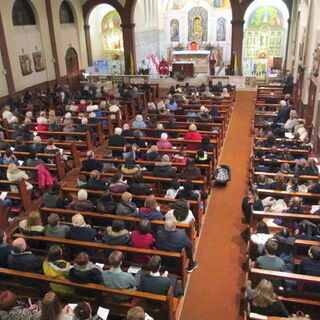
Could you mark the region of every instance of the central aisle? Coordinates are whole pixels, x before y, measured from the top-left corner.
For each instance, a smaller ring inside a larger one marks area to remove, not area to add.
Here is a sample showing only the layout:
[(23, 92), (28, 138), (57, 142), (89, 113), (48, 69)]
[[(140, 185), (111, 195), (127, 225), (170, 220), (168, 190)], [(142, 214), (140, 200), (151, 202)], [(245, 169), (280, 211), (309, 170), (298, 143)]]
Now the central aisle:
[(201, 236), (196, 259), (200, 266), (192, 273), (180, 319), (185, 320), (234, 320), (241, 319), (239, 312), (241, 295), (240, 290), (244, 283), (244, 273), (241, 268), (245, 252), (245, 244), (241, 237), (241, 233), (247, 227), (241, 223), (242, 216), (241, 203), (245, 193), (251, 147), (251, 141), (250, 128), (254, 110), (254, 104), (255, 92), (237, 92), (237, 96), (225, 142), (220, 159), (220, 163), (229, 165), (232, 170), (232, 180), (225, 188), (214, 188), (208, 204), (208, 211)]

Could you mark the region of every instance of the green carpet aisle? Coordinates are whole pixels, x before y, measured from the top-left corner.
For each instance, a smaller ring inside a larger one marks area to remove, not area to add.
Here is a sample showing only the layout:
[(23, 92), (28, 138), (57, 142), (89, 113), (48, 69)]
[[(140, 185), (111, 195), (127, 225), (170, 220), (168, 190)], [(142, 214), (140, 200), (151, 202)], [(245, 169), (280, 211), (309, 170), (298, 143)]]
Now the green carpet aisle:
[(244, 281), (244, 273), (241, 268), (245, 251), (245, 244), (240, 235), (246, 226), (241, 223), (242, 215), (240, 206), (245, 190), (245, 185), (248, 173), (249, 158), (251, 147), (250, 125), (254, 110), (254, 102), (255, 92), (237, 92), (237, 98), (220, 160), (220, 164), (226, 164), (232, 167), (232, 179), (226, 188), (215, 188), (208, 204), (208, 211), (200, 241), (197, 254), (197, 260), (200, 267), (192, 273), (180, 320), (233, 320), (242, 319), (239, 315), (240, 289)]

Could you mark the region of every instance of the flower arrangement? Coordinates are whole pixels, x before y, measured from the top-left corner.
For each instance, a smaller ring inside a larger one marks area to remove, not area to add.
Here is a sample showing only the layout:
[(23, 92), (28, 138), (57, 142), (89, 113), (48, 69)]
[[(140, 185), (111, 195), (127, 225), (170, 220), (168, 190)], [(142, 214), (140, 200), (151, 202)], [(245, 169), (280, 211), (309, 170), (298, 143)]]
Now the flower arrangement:
[(174, 46), (174, 49), (180, 51), (178, 50), (183, 50), (184, 48), (183, 44), (179, 43), (178, 44), (175, 48)]
[(209, 42), (205, 45), (205, 49), (207, 50), (211, 50), (215, 47)]

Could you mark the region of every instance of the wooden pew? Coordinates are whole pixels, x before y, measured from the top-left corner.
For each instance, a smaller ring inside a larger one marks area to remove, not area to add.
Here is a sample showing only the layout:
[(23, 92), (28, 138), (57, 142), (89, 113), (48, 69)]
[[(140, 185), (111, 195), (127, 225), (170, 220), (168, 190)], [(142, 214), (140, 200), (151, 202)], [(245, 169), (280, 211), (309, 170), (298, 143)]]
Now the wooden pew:
[(271, 196), (278, 197), (286, 199), (289, 199), (294, 196), (297, 196), (301, 198), (305, 198), (316, 199), (314, 200), (320, 199), (320, 194), (316, 193), (300, 192), (295, 192), (281, 191), (265, 189), (257, 189), (258, 194), (262, 196)]
[[(107, 294), (108, 295), (115, 293), (126, 295), (136, 299), (148, 302), (145, 306), (149, 307), (153, 305), (151, 302), (156, 302), (161, 304), (163, 308), (159, 309), (149, 310), (148, 311), (152, 316), (156, 316), (160, 319), (177, 320), (176, 315), (176, 308), (178, 303), (178, 299), (174, 298), (172, 289), (169, 290), (166, 296), (151, 294), (133, 290), (124, 290), (108, 288), (103, 285), (93, 284), (84, 284), (76, 283), (66, 279), (56, 278), (34, 273), (11, 270), (11, 269), (0, 268), (0, 274), (13, 277), (22, 277), (30, 279), (38, 280), (47, 284), (52, 283), (69, 286), (81, 289), (88, 289), (98, 295), (96, 298), (96, 306), (103, 306), (109, 309), (111, 314), (116, 315), (125, 315), (127, 310), (134, 306), (133, 304), (127, 302), (125, 303), (117, 302), (110, 303), (110, 301), (104, 302)], [(40, 299), (42, 296), (41, 290), (36, 297)], [(74, 298), (71, 295), (70, 299), (76, 299), (77, 295), (75, 293)], [(119, 314), (119, 307), (123, 307)], [(24, 288), (21, 284), (19, 288)], [(39, 290), (41, 288), (35, 288)], [(81, 298), (82, 302), (83, 298)]]
[(123, 246), (109, 245), (102, 243), (75, 240), (42, 236), (30, 236), (20, 233), (12, 233), (10, 238), (23, 238), (27, 240), (34, 240), (52, 243), (57, 244), (62, 244), (66, 246), (76, 246), (90, 248), (98, 249), (102, 251), (107, 250), (118, 250), (123, 252), (144, 254), (151, 255), (159, 255), (168, 259), (173, 259), (178, 262), (176, 262), (176, 273), (180, 278), (183, 286), (187, 285), (186, 284), (187, 272), (188, 260), (186, 256), (186, 252), (184, 248), (180, 253), (170, 252), (159, 250), (136, 248), (128, 246)]
[[(196, 200), (198, 201), (188, 201), (188, 202), (190, 206), (190, 210), (192, 211), (197, 223), (198, 230), (201, 230), (203, 214), (204, 210), (200, 208), (200, 200)], [(164, 206), (167, 210), (169, 207), (170, 203), (178, 201), (177, 199), (172, 199), (161, 197), (155, 197), (156, 201), (158, 202), (160, 206)], [(63, 186), (62, 191), (68, 193), (73, 193), (73, 194), (77, 193), (80, 189), (81, 188), (68, 187), (64, 187)], [(86, 189), (86, 191), (94, 196), (101, 196), (105, 191), (92, 190)], [(150, 196), (135, 195), (132, 195), (133, 199), (133, 201), (135, 200), (139, 200), (146, 201), (144, 200)], [(112, 193), (113, 197), (120, 198), (122, 194), (120, 193)]]
[[(81, 211), (81, 213), (85, 218), (85, 219), (91, 226), (94, 219), (104, 220), (111, 224), (113, 220), (117, 219), (137, 224), (141, 221), (141, 219), (134, 217), (121, 216), (117, 215), (101, 213), (86, 211)], [(41, 207), (40, 212), (43, 224), (43, 225), (47, 225), (47, 218), (50, 213), (56, 213), (61, 216), (69, 216), (71, 221), (72, 216), (79, 213), (79, 211), (68, 209), (61, 209), (55, 208)], [(194, 255), (195, 249), (195, 240), (197, 233), (193, 222), (189, 223), (191, 224), (176, 223), (177, 228), (185, 231), (187, 235), (192, 241), (192, 251)], [(150, 220), (151, 226), (158, 227), (164, 227), (165, 221)]]
[[(295, 177), (296, 178), (300, 180), (313, 180), (318, 181), (319, 179), (319, 177), (317, 176), (313, 176), (301, 175), (297, 177), (293, 174), (282, 174), (284, 178), (286, 181), (290, 180), (290, 179)], [(253, 181), (257, 181), (256, 180), (259, 175), (262, 175), (269, 178), (274, 178), (276, 175), (276, 173), (258, 172), (256, 172), (256, 171), (252, 173)]]

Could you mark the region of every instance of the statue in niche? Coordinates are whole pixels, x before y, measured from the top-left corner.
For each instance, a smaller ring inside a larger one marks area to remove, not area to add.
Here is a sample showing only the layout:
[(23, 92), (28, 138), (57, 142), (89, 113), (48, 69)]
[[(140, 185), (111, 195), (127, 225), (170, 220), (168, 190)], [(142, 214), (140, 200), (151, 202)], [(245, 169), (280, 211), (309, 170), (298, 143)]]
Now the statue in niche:
[(171, 41), (179, 41), (179, 21), (177, 19), (173, 19), (172, 21), (171, 19), (170, 26), (170, 31)]
[(217, 20), (217, 41), (225, 41), (226, 39), (226, 19), (222, 17)]
[(191, 36), (192, 36), (193, 40), (197, 42), (201, 42), (202, 40), (202, 25), (201, 18), (199, 17), (195, 17), (193, 20), (193, 24)]

